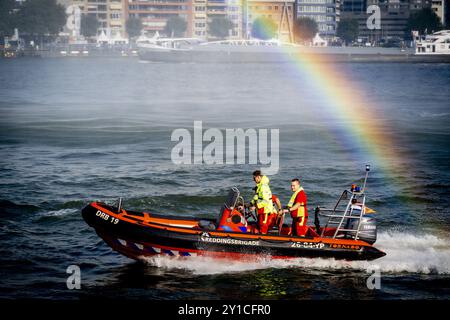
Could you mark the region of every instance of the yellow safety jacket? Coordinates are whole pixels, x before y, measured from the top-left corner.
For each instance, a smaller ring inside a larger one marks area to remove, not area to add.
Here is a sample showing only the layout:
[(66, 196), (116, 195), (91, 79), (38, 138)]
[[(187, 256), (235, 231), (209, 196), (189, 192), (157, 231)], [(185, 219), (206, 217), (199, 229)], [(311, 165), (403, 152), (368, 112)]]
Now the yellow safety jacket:
[(264, 212), (266, 216), (274, 211), (272, 199), (272, 193), (269, 186), (269, 180), (266, 176), (262, 176), (262, 177), (261, 181), (257, 184), (255, 194), (251, 202), (251, 204), (256, 206), (258, 210), (259, 209), (264, 208)]

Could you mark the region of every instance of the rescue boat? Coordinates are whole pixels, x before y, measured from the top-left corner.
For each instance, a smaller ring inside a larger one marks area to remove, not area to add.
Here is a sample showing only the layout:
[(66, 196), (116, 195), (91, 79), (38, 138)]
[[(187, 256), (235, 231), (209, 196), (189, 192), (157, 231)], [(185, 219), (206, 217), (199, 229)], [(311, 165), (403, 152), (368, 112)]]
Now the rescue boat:
[[(259, 233), (255, 215), (247, 209), (238, 189), (234, 186), (230, 191), (216, 219), (203, 219), (196, 217), (186, 217), (162, 215), (146, 212), (133, 211), (122, 208), (122, 199), (113, 205), (100, 202), (91, 202), (82, 211), (83, 218), (112, 249), (132, 259), (140, 260), (144, 257), (160, 254), (172, 256), (205, 256), (221, 258), (254, 259), (263, 256), (275, 259), (283, 259), (304, 257), (311, 258), (319, 257), (352, 260), (372, 260), (382, 257), (386, 254), (372, 245), (376, 240), (376, 223), (374, 215), (368, 213), (373, 211), (366, 206), (364, 193), (369, 167), (367, 165), (363, 188), (353, 185), (350, 190), (344, 190), (334, 207), (329, 209), (319, 207), (315, 208), (314, 226), (309, 226), (305, 236), (293, 236), (291, 230), (291, 226), (284, 222), (284, 217), (280, 216), (275, 227), (266, 234)], [(327, 222), (321, 227), (320, 220), (324, 218)]]

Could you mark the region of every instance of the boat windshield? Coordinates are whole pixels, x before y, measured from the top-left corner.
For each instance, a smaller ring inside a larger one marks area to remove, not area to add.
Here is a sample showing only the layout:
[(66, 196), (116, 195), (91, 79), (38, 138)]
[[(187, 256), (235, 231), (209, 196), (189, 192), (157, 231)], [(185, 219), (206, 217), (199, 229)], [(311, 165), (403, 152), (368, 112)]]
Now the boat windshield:
[(224, 203), (227, 208), (230, 209), (234, 208), (238, 199), (240, 194), (239, 190), (235, 187), (233, 187), (229, 192), (229, 193), (225, 202), (226, 203)]

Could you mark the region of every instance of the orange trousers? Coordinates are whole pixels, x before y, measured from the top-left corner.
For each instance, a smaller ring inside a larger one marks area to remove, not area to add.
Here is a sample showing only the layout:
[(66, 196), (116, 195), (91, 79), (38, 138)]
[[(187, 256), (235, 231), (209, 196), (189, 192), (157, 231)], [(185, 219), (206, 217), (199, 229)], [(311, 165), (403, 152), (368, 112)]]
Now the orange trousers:
[(301, 217), (293, 217), (292, 230), (292, 235), (297, 236), (305, 236), (308, 228), (307, 227), (306, 223), (308, 218), (308, 216), (303, 216)]
[(266, 215), (263, 208), (259, 209), (258, 210), (258, 221), (259, 229), (261, 234), (267, 234), (268, 230), (271, 230), (275, 224), (277, 216), (277, 214), (275, 213), (268, 214), (267, 218), (266, 220)]

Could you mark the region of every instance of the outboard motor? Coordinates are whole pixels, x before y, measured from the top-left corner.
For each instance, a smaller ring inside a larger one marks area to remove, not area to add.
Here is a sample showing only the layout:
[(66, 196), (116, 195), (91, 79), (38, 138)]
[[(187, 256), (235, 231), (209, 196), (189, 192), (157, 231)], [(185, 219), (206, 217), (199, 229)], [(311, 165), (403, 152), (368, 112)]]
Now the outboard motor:
[[(358, 240), (361, 240), (371, 244), (375, 243), (377, 238), (377, 231), (376, 220), (373, 215), (365, 214), (367, 215), (362, 216), (358, 234)], [(345, 231), (345, 237), (354, 239), (356, 235), (356, 230), (357, 230), (358, 226), (359, 219), (353, 219), (349, 218), (346, 229), (351, 229), (355, 231)]]

